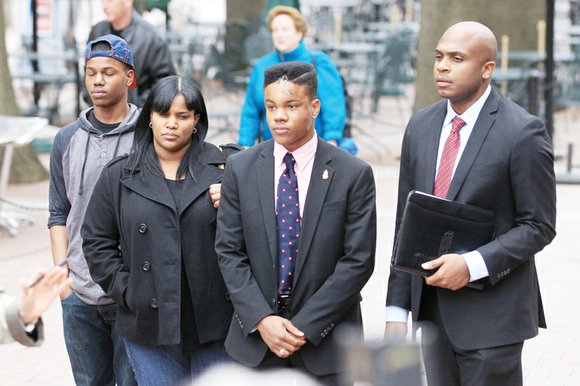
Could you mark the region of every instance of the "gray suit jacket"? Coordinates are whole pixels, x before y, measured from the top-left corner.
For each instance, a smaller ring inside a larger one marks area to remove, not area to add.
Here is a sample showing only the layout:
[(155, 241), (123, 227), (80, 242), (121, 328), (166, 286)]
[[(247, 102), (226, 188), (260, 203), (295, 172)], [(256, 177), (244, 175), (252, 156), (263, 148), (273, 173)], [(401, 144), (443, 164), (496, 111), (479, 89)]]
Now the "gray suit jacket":
[[(371, 275), (374, 267), (376, 235), (375, 185), (372, 170), (369, 165), (353, 157), (346, 152), (319, 139), (303, 216), (299, 252), (296, 264), (291, 305), (291, 322), (305, 334), (308, 342), (295, 355), (300, 355), (308, 370), (315, 375), (325, 375), (340, 372), (339, 351), (333, 339), (334, 329), (342, 324), (354, 324), (361, 332), (360, 291)], [(251, 331), (264, 316), (277, 313), (277, 241), (274, 199), (274, 170), (273, 141), (267, 141), (230, 157), (224, 174), (217, 224), (216, 249), (220, 265), (235, 311), (226, 342), (226, 349), (233, 358), (249, 366), (258, 366), (263, 360), (268, 349), (258, 332)]]
[[(489, 286), (481, 291), (466, 288), (456, 291), (437, 289), (442, 319), (449, 338), (456, 347), (467, 350), (499, 346), (519, 342), (537, 335), (538, 326), (546, 327), (534, 259), (534, 255), (548, 245), (555, 236), (556, 198), (552, 148), (543, 122), (508, 100), (493, 89), (478, 118), (452, 180), (447, 198), (493, 211), (496, 215), (496, 239), (478, 248), (489, 271)], [(429, 193), (433, 192), (437, 154), (441, 129), (446, 112), (446, 99), (414, 114), (406, 128), (402, 150), (396, 229), (398, 230), (407, 193), (413, 189)], [(423, 278), (391, 270), (386, 303), (411, 310), (415, 321), (420, 313), (420, 303)]]

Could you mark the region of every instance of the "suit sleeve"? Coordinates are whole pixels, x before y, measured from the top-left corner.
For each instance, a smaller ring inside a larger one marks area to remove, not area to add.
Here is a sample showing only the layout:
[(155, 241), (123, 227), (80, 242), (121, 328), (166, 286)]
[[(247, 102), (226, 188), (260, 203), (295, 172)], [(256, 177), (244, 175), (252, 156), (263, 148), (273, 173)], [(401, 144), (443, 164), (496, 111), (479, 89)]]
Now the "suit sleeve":
[(95, 282), (99, 284), (104, 291), (119, 304), (128, 307), (124, 296), (128, 283), (129, 269), (123, 262), (120, 252), (120, 235), (115, 208), (113, 193), (111, 185), (111, 175), (109, 167), (105, 167), (96, 184), (87, 208), (81, 231), (83, 242), (83, 252), (87, 261), (91, 276)]
[(484, 259), (489, 272), (489, 280), (492, 285), (508, 276), (510, 272), (529, 259), (551, 242), (555, 235), (556, 199), (555, 178), (553, 166), (553, 156), (551, 146), (544, 124), (535, 117), (531, 117), (520, 131), (512, 146), (509, 168), (515, 211), (515, 223), (513, 228), (497, 237), (494, 241), (485, 245), (478, 249)]
[(258, 322), (266, 316), (275, 313), (266, 299), (253, 274), (244, 239), (244, 232), (240, 207), (239, 186), (232, 165), (235, 161), (226, 163), (221, 189), (221, 195), (217, 218), (216, 243), (215, 247), (218, 258), (218, 262), (241, 328), (246, 336), (251, 333)]
[[(398, 197), (395, 228), (394, 242), (396, 243), (398, 232), (400, 225), (407, 196), (412, 189), (415, 178), (413, 170), (411, 166), (411, 155), (409, 149), (409, 133), (408, 129), (411, 124), (411, 121), (406, 129), (402, 144), (399, 178)], [(391, 266), (389, 276), (386, 303), (387, 306), (394, 306), (411, 311), (411, 274), (395, 270)]]
[(371, 167), (367, 165), (358, 173), (358, 177), (347, 194), (347, 209), (344, 226), (344, 242), (343, 246), (344, 254), (338, 259), (333, 274), (329, 276), (321, 287), (311, 296), (292, 319), (292, 323), (303, 332), (311, 343), (318, 345), (326, 335), (324, 331), (334, 327), (334, 323), (341, 320), (346, 313), (354, 304), (360, 300), (360, 292), (373, 272), (376, 246), (376, 207), (374, 178)]
[(13, 297), (3, 292), (3, 289), (0, 288), (0, 344), (9, 343), (15, 341), (20, 343), (25, 346), (31, 347), (41, 345), (44, 339), (44, 329), (42, 319), (39, 319), (34, 330), (30, 333), (26, 333), (24, 325), (19, 315), (18, 301)]

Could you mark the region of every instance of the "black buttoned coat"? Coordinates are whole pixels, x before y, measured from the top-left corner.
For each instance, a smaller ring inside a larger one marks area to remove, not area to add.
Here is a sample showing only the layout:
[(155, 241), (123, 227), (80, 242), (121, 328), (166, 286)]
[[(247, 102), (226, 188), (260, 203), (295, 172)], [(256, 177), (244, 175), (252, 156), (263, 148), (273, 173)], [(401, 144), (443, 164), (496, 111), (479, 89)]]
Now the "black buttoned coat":
[(87, 209), (81, 232), (83, 239), (83, 249), (92, 277), (119, 305), (116, 327), (120, 335), (136, 343), (147, 345), (159, 345), (180, 344), (181, 330), (189, 326), (181, 326), (181, 288), (182, 254), (195, 314), (195, 322), (200, 344), (225, 338), (232, 315), (232, 306), (218, 266), (214, 245), (216, 226), (216, 210), (213, 206), (208, 191), (210, 185), (221, 181), (223, 172), (218, 166), (226, 162), (222, 152), (213, 145), (205, 143), (196, 161), (191, 163), (182, 191), (181, 214), (177, 214), (173, 197), (163, 177), (141, 169), (131, 176), (127, 168), (127, 156), (121, 157), (105, 167), (97, 183)]

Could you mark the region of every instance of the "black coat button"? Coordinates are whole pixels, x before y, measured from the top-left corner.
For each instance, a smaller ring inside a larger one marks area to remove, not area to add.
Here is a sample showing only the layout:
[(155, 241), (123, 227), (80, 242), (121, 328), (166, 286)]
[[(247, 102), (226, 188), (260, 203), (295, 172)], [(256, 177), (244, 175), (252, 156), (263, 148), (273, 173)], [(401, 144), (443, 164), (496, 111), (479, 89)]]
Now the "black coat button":
[(144, 234), (148, 231), (148, 228), (146, 224), (143, 223), (139, 225), (138, 228), (139, 233)]
[(142, 267), (143, 271), (148, 272), (151, 270), (151, 265), (149, 261), (146, 261), (144, 262)]
[(151, 307), (155, 309), (159, 308), (158, 307), (158, 300), (156, 298), (152, 298), (150, 304)]
[(226, 292), (225, 295), (225, 299), (226, 301), (230, 301), (231, 299), (229, 292)]

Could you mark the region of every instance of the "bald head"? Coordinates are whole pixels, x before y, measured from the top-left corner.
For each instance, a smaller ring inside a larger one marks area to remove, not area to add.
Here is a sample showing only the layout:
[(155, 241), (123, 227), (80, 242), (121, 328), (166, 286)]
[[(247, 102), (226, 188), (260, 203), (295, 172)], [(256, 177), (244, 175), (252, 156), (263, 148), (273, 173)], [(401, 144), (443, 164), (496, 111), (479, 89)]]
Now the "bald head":
[(480, 23), (472, 21), (465, 21), (454, 24), (446, 30), (441, 39), (445, 38), (462, 39), (471, 44), (476, 46), (478, 51), (482, 54), (483, 61), (495, 61), (497, 54), (497, 42), (494, 33), (486, 26)]

